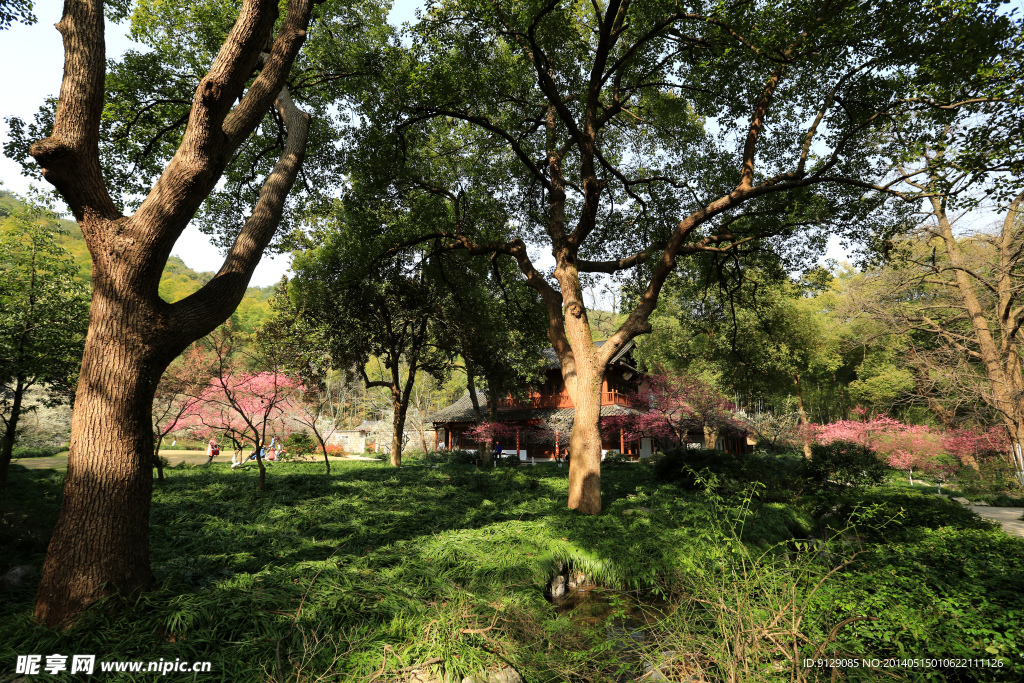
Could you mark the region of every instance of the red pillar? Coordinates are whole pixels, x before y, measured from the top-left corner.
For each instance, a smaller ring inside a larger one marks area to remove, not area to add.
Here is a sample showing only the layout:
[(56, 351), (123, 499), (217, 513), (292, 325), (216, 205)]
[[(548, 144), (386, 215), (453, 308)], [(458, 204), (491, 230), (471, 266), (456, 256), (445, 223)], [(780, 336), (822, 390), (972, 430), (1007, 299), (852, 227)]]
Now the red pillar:
[(620, 453), (625, 454), (624, 439), (624, 434), (622, 429), (620, 429)]

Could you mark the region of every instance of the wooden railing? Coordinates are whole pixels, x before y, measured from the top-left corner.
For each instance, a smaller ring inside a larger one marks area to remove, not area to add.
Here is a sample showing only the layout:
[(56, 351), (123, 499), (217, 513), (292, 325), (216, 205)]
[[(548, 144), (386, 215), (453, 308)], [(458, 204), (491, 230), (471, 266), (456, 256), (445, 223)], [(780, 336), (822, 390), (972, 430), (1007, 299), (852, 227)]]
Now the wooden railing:
[[(573, 403), (567, 393), (553, 396), (536, 395), (522, 399), (509, 397), (499, 400), (499, 409), (542, 409), (573, 408)], [(607, 391), (601, 393), (601, 405), (628, 405), (628, 399), (626, 395), (617, 391)]]

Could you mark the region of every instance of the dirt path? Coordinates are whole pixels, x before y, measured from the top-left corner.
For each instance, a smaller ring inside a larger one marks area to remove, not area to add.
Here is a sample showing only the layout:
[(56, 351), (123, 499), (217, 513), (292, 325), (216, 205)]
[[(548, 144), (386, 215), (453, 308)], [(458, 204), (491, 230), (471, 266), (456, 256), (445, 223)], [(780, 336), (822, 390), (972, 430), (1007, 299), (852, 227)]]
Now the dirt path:
[(1024, 521), (1020, 520), (1024, 512), (1024, 508), (1017, 507), (966, 506), (983, 518), (998, 522), (1008, 534), (1024, 538)]
[[(13, 460), (11, 464), (23, 466), (28, 469), (53, 469), (64, 471), (67, 467), (67, 452), (50, 457), (28, 458)], [(183, 462), (195, 465), (206, 463), (207, 457), (204, 450), (161, 450), (160, 455), (167, 459), (171, 467)], [(348, 456), (344, 457), (328, 456), (332, 462), (351, 460), (375, 461), (377, 459), (360, 456)], [(214, 459), (214, 463), (231, 463), (231, 452), (223, 452)], [(317, 460), (323, 460), (318, 455)]]

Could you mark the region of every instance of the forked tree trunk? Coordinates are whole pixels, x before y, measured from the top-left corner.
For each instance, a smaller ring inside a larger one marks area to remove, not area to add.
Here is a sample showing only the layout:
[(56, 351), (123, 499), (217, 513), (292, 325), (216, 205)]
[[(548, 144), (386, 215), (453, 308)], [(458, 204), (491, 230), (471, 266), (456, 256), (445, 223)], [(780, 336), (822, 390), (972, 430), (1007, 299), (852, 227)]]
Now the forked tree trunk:
[[(30, 146), (45, 178), (61, 193), (79, 224), (92, 258), (93, 290), (87, 335), (74, 409), (70, 450), (62, 505), (45, 560), (34, 616), (49, 626), (68, 625), (93, 602), (110, 595), (130, 596), (152, 583), (148, 550), (153, 451), (152, 404), (158, 381), (170, 362), (195, 340), (212, 331), (236, 309), (261, 255), (278, 227), (284, 203), (303, 160), (310, 117), (295, 108), (284, 82), (305, 36), (313, 4), (306, 0), (292, 0), (275, 38), (278, 4), (244, 0), (216, 59), (197, 89), (186, 129), (172, 161), (134, 214), (123, 217), (106, 189), (98, 154), (99, 133), (104, 103), (105, 61), (103, 2), (99, 0), (66, 0), (58, 27), (64, 39), (65, 69), (51, 136)], [(262, 187), (258, 201), (232, 245), (219, 272), (198, 291), (172, 305), (158, 296), (159, 279), (175, 242), (222, 175), (228, 161), (262, 121), (272, 103), (285, 123), (284, 151)], [(261, 73), (248, 83), (258, 65)]]

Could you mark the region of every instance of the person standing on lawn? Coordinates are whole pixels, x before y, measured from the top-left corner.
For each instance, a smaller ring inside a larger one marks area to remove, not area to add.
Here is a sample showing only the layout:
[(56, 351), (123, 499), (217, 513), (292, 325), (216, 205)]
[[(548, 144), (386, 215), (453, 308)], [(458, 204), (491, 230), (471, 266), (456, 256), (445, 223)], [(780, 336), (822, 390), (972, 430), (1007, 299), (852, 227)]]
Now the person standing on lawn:
[(210, 464), (215, 456), (219, 455), (220, 450), (219, 445), (215, 437), (211, 437), (208, 443), (206, 451), (208, 458), (206, 465)]

